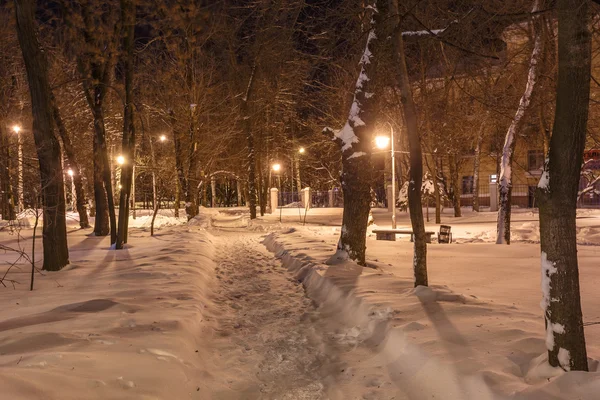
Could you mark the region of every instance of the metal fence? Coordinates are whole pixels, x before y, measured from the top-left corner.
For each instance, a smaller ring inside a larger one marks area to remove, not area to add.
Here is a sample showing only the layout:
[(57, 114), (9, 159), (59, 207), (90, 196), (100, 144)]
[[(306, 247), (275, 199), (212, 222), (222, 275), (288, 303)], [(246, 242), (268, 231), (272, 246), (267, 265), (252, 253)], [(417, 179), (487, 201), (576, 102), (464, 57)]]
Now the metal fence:
[(282, 206), (290, 205), (290, 204), (294, 203), (301, 202), (301, 198), (299, 193), (297, 192), (281, 192), (280, 195), (279, 202), (280, 200)]
[[(535, 202), (535, 190), (536, 186), (532, 186), (525, 184), (516, 184), (512, 186), (511, 199), (511, 203), (513, 207), (524, 208), (532, 208), (536, 207)], [(482, 185), (479, 189), (479, 205), (482, 207), (490, 207), (490, 196), (489, 185)], [(473, 203), (473, 194), (461, 194), (461, 206), (471, 206)], [(444, 202), (444, 207), (452, 207), (452, 203), (448, 198)]]

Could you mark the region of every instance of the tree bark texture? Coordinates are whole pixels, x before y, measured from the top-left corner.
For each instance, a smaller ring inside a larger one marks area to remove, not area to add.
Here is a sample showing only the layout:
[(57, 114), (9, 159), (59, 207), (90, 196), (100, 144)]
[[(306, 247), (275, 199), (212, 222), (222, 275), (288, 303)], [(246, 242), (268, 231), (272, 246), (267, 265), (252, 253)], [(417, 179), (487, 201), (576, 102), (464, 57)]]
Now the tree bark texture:
[(120, 0), (121, 16), (124, 36), (123, 41), (123, 47), (125, 51), (124, 69), (125, 75), (125, 98), (122, 143), (122, 153), (126, 161), (122, 167), (121, 172), (121, 186), (119, 204), (119, 216), (116, 243), (116, 249), (122, 249), (127, 240), (129, 213), (129, 208), (133, 177), (133, 168), (135, 160), (135, 136), (133, 90), (134, 68), (133, 62), (134, 54), (135, 2), (135, 0)]
[(32, 104), (33, 124), (33, 133), (39, 162), (43, 205), (43, 270), (58, 271), (70, 262), (67, 243), (65, 198), (60, 145), (55, 135), (52, 108), (51, 91), (49, 83), (47, 61), (38, 41), (34, 13), (34, 0), (15, 0), (18, 37), (26, 68)]
[(540, 232), (543, 298), (542, 305), (546, 322), (546, 341), (549, 363), (562, 369), (587, 371), (588, 367), (581, 307), (576, 238), (576, 201), (587, 128), (590, 86), (591, 52), (591, 36), (588, 26), (588, 3), (576, 0), (558, 0), (558, 73), (555, 117), (548, 157), (537, 191), (537, 195), (540, 212)]
[(427, 245), (423, 215), (421, 189), (422, 187), (423, 167), (422, 152), (415, 105), (410, 84), (406, 61), (402, 32), (399, 15), (399, 0), (390, 0), (392, 4), (392, 14), (396, 16), (396, 25), (393, 37), (393, 53), (396, 76), (408, 139), (409, 147), (410, 164), (408, 194), (409, 211), (414, 238), (414, 248), (413, 263), (415, 286), (428, 286), (427, 261)]
[(384, 37), (383, 24), (387, 8), (387, 0), (372, 3), (367, 11), (372, 13), (371, 24), (363, 54), (360, 62), (361, 68), (359, 76), (356, 82), (353, 100), (345, 126), (339, 131), (334, 133), (334, 140), (341, 146), (342, 164), (341, 184), (343, 193), (344, 204), (342, 226), (340, 238), (337, 246), (338, 254), (355, 261), (360, 265), (365, 265), (366, 233), (370, 209), (372, 167), (370, 159), (373, 135), (375, 128), (378, 110), (376, 87), (378, 58), (381, 48), (380, 39)]
[[(516, 146), (517, 134), (522, 125), (523, 117), (529, 108), (534, 88), (538, 79), (539, 71), (538, 65), (542, 54), (542, 35), (536, 28), (534, 46), (531, 56), (527, 82), (524, 94), (522, 96), (516, 113), (506, 135), (502, 154), (500, 174), (498, 183), (499, 201), (499, 206), (497, 224), (497, 244), (510, 244), (511, 225), (511, 205), (512, 183), (512, 164), (515, 146)], [(539, 11), (539, 0), (536, 1), (533, 8), (533, 12)], [(539, 19), (537, 16), (533, 19)]]

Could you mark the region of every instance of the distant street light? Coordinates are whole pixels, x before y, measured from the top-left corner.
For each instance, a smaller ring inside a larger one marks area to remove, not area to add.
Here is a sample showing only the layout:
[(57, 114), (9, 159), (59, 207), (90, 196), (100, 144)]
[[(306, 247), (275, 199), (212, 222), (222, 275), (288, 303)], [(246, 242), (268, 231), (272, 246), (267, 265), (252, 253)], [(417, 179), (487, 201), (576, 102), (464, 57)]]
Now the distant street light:
[(275, 164), (273, 164), (272, 167), (273, 171), (278, 172), (280, 171), (281, 167), (281, 165), (277, 163)]
[(18, 148), (18, 175), (17, 190), (18, 204), (19, 212), (22, 212), (24, 208), (23, 179), (23, 161), (22, 142), (20, 132), (22, 128), (18, 125), (14, 125), (12, 129), (17, 134)]
[(377, 136), (375, 139), (376, 148), (383, 149), (387, 148), (391, 141), (391, 152), (390, 150), (391, 158), (392, 182), (392, 200), (391, 198), (392, 206), (392, 229), (396, 229), (396, 208), (395, 167), (394, 135), (393, 126), (388, 122), (389, 127), (390, 125), (390, 136)]
[(300, 154), (304, 154), (305, 153), (305, 149), (304, 147), (300, 147), (298, 151)]
[(160, 141), (163, 142), (167, 140), (167, 139), (166, 135), (161, 135), (159, 138)]
[(123, 165), (125, 163), (125, 159), (124, 156), (120, 155), (116, 158), (116, 160), (119, 165)]
[(72, 169), (69, 169), (67, 172), (70, 177), (73, 177), (74, 173)]

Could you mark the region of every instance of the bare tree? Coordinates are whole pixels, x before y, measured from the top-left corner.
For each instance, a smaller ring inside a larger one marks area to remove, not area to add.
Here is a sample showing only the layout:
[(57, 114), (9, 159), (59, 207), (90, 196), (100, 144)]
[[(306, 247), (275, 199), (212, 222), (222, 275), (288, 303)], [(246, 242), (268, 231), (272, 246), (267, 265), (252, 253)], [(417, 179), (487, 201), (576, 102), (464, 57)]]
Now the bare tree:
[[(342, 167), (341, 182), (344, 198), (344, 204), (341, 234), (337, 247), (339, 257), (347, 257), (355, 261), (360, 265), (365, 265), (366, 231), (370, 209), (371, 193), (371, 174), (372, 168), (370, 160), (372, 144), (372, 137), (375, 127), (378, 110), (377, 100), (380, 93), (376, 93), (377, 67), (382, 46), (379, 42), (385, 37), (384, 24), (388, 8), (386, 0), (379, 0), (369, 5), (366, 10), (370, 20), (370, 25), (364, 52), (360, 61), (361, 69), (355, 85), (354, 97), (346, 123), (342, 129), (334, 133), (334, 139), (340, 147), (342, 156)], [(333, 133), (330, 129), (326, 129), (326, 133)]]
[(60, 146), (54, 132), (54, 120), (52, 110), (51, 90), (49, 86), (47, 61), (38, 41), (34, 17), (35, 12), (33, 0), (15, 0), (18, 38), (26, 67), (32, 103), (33, 125), (33, 130), (39, 162), (43, 204), (43, 244), (44, 254), (43, 269), (55, 271), (61, 269), (69, 263), (66, 226), (64, 188)]
[(397, 69), (395, 72), (409, 144), (410, 162), (408, 197), (409, 208), (411, 223), (414, 235), (414, 248), (413, 265), (415, 281), (414, 286), (428, 286), (427, 265), (427, 246), (421, 198), (421, 194), (423, 171), (423, 166), (421, 144), (417, 122), (417, 115), (407, 68), (400, 19), (398, 0), (391, 0), (391, 13), (395, 16), (396, 25), (393, 37), (393, 49), (394, 63)]
[[(497, 244), (510, 244), (510, 238), (512, 178), (512, 166), (514, 151), (517, 139), (517, 134), (523, 122), (523, 118), (531, 103), (534, 88), (538, 79), (539, 70), (538, 65), (542, 55), (543, 50), (542, 46), (543, 42), (541, 33), (536, 28), (534, 46), (531, 55), (528, 77), (525, 90), (520, 100), (519, 106), (512, 122), (507, 132), (502, 152), (500, 175), (498, 182), (500, 203), (499, 205), (497, 225)], [(532, 12), (534, 15), (540, 8), (540, 0), (536, 0)]]
[(542, 303), (546, 325), (546, 340), (549, 364), (567, 370), (588, 370), (587, 358), (581, 307), (576, 237), (576, 207), (578, 186), (586, 136), (590, 88), (591, 52), (591, 36), (588, 25), (589, 9), (587, 2), (575, 0), (558, 0), (558, 73), (555, 116), (548, 157), (537, 190), (537, 197), (540, 210), (540, 231), (543, 298)]
[(118, 226), (115, 249), (122, 249), (124, 243), (127, 243), (127, 239), (129, 215), (129, 208), (133, 177), (133, 168), (135, 160), (135, 138), (134, 115), (133, 85), (134, 75), (134, 49), (135, 15), (136, 11), (135, 0), (120, 0), (121, 10), (121, 22), (123, 27), (124, 39), (123, 39), (125, 82), (125, 99), (123, 125), (122, 148), (122, 152), (127, 162), (123, 165), (121, 176), (121, 189), (120, 194)]

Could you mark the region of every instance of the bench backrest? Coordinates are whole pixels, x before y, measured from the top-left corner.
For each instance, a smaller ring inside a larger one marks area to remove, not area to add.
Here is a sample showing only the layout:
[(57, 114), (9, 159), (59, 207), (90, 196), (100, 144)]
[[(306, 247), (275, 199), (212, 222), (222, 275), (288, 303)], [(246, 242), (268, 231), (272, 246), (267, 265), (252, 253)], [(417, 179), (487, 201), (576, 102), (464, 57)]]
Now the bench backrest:
[(451, 226), (445, 225), (440, 225), (440, 231), (438, 237), (438, 241), (441, 243), (448, 243), (450, 242), (450, 238)]

